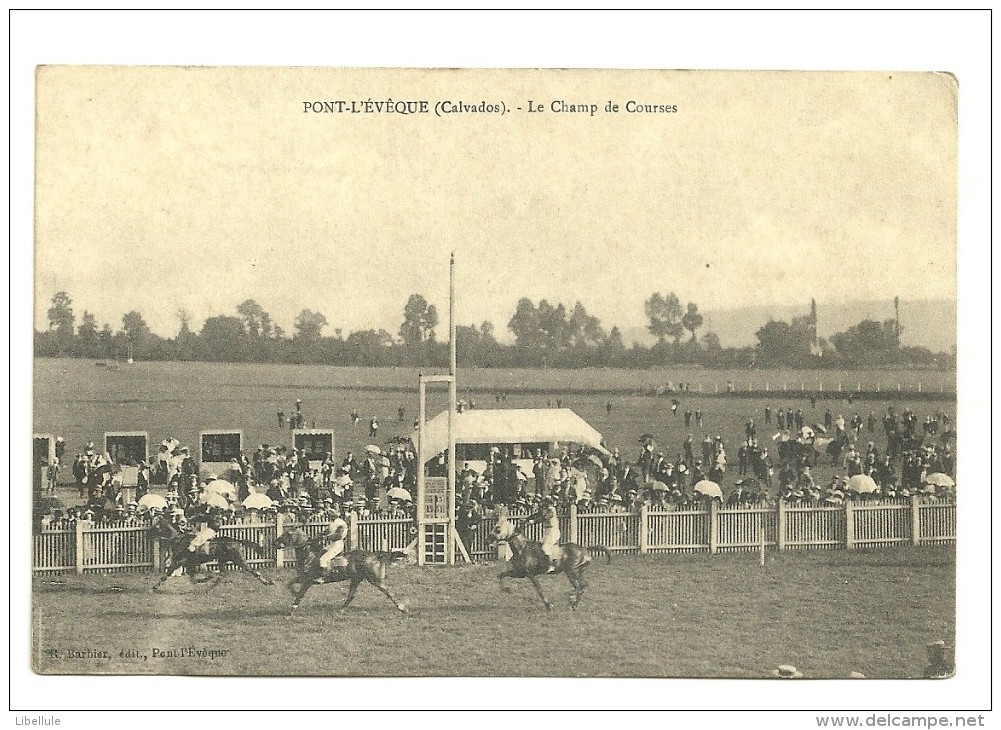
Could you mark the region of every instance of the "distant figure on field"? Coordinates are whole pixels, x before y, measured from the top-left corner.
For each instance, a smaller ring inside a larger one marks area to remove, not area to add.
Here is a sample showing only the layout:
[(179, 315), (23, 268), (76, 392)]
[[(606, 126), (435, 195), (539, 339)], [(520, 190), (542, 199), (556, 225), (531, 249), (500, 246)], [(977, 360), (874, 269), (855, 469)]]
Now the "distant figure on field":
[(379, 426), (377, 419), (373, 416), (370, 421), (369, 432), (370, 438), (377, 438)]
[(285, 414), (280, 407), (277, 412), (277, 417), (278, 425), (279, 429), (284, 429), (285, 423)]

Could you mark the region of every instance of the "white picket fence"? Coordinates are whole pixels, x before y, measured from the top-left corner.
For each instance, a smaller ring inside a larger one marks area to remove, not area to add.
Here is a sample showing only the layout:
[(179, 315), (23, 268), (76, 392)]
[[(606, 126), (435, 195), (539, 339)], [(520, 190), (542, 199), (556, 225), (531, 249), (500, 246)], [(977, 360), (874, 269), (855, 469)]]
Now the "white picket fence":
[[(860, 502), (847, 501), (844, 505), (779, 504), (770, 506), (719, 507), (652, 510), (645, 507), (638, 512), (601, 512), (579, 511), (574, 507), (560, 517), (562, 539), (587, 546), (601, 545), (616, 553), (730, 553), (762, 550), (855, 549), (951, 544), (956, 542), (956, 504), (917, 496), (907, 499)], [(132, 572), (159, 571), (164, 564), (161, 541), (151, 537), (147, 525), (105, 525), (78, 521), (72, 529), (45, 529), (33, 536), (32, 567), (34, 574)], [(300, 526), (312, 536), (327, 530), (328, 522), (299, 524), (279, 515), (272, 521), (239, 521), (221, 526), (221, 533), (260, 544), (260, 554), (245, 550), (246, 562), (255, 567), (293, 567), (294, 554), (275, 548), (277, 537), (292, 526)], [(349, 524), (348, 547), (375, 550), (403, 550), (415, 539), (416, 525), (408, 517), (351, 517)], [(498, 549), (490, 543), (496, 519), (485, 516), (472, 532), (467, 549), (474, 560), (497, 560)], [(529, 514), (508, 514), (529, 539), (542, 539), (542, 526), (528, 521)]]

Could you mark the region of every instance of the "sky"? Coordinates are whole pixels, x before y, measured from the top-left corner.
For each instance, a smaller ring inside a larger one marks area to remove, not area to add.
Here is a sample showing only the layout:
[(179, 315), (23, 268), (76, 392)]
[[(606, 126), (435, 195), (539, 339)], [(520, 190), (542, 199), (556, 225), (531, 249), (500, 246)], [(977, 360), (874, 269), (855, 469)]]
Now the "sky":
[[(422, 293), (447, 322), (449, 253), (456, 252), (457, 323), (491, 321), (502, 338), (520, 297), (584, 305), (607, 329), (645, 326), (644, 302), (652, 293), (672, 291), (706, 311), (758, 304), (801, 304), (901, 298), (956, 299), (957, 85), (946, 74), (529, 70), (452, 70), (79, 66), (40, 67), (37, 75), (35, 327), (44, 330), (53, 293), (68, 291), (78, 319), (86, 309), (118, 330), (123, 313), (136, 308), (159, 335), (174, 336), (182, 307), (197, 331), (206, 317), (234, 313), (239, 302), (253, 297), (290, 333), (297, 313), (308, 307), (327, 316), (327, 334), (377, 327), (397, 333), (409, 294)], [(304, 113), (304, 101), (428, 100), (429, 114)], [(435, 115), (434, 104), (445, 100), (503, 105), (507, 113)], [(677, 107), (672, 113), (629, 113), (628, 101)], [(561, 104), (596, 104), (595, 115), (559, 111)]]

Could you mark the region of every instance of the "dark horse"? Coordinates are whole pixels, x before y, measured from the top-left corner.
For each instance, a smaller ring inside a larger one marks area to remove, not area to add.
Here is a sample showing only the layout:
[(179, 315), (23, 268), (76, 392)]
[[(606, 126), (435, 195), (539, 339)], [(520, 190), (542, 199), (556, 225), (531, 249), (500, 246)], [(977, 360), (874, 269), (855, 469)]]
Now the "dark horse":
[[(183, 568), (193, 582), (198, 582), (195, 575), (198, 565), (215, 560), (221, 569), (230, 564), (250, 573), (265, 585), (273, 585), (272, 581), (266, 578), (257, 570), (246, 563), (241, 552), (241, 547), (246, 547), (259, 554), (265, 551), (263, 547), (251, 541), (225, 536), (217, 536), (208, 541), (203, 548), (195, 551), (187, 550), (194, 535), (183, 532), (161, 518), (151, 528), (154, 535), (166, 540), (169, 554), (164, 573), (152, 590), (156, 590), (173, 574)], [(215, 586), (222, 574), (215, 576)]]
[(406, 607), (395, 598), (385, 584), (387, 566), (400, 557), (403, 553), (379, 553), (362, 550), (353, 550), (342, 555), (348, 564), (344, 567), (334, 566), (325, 569), (320, 566), (319, 561), (324, 552), (323, 542), (327, 535), (311, 539), (300, 528), (293, 528), (283, 533), (275, 543), (278, 548), (291, 548), (295, 551), (297, 576), (287, 585), (294, 595), (290, 616), (298, 608), (302, 599), (311, 586), (318, 582), (327, 583), (350, 581), (347, 598), (339, 610), (344, 611), (354, 598), (360, 584), (364, 581), (371, 583), (390, 599), (399, 611), (406, 612)]
[[(519, 532), (517, 527), (505, 518), (501, 518), (496, 525), (494, 532), (495, 541), (507, 543), (513, 554), (509, 562), (510, 569), (498, 576), (504, 590), (503, 578), (528, 578), (548, 610), (552, 610), (552, 605), (543, 592), (537, 576), (547, 573), (550, 561), (543, 551), (541, 543), (528, 540)], [(611, 563), (611, 554), (605, 546), (592, 546), (586, 549), (574, 543), (564, 543), (557, 546), (557, 564), (555, 573), (565, 573), (573, 589), (570, 598), (571, 609), (575, 610), (579, 604), (587, 584), (584, 572), (590, 563), (592, 553), (603, 554), (607, 557), (607, 563)]]

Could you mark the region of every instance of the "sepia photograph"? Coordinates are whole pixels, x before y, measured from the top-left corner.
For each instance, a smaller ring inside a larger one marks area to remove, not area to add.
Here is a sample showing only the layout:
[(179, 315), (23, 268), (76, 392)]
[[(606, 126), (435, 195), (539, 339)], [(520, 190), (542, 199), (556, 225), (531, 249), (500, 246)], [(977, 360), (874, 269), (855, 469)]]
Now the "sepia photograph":
[(961, 505), (983, 498), (969, 468), (981, 455), (957, 437), (981, 418), (964, 419), (959, 294), (960, 114), (964, 80), (949, 68), (837, 70), (390, 66), (54, 62), (35, 65), (32, 221), (30, 403), (30, 567), (11, 564), (30, 587), (30, 669), (42, 683), (64, 675), (185, 677), (525, 679), (709, 680), (711, 694), (737, 678), (759, 686), (879, 687), (889, 680), (919, 680), (930, 694), (965, 672), (957, 640)]

